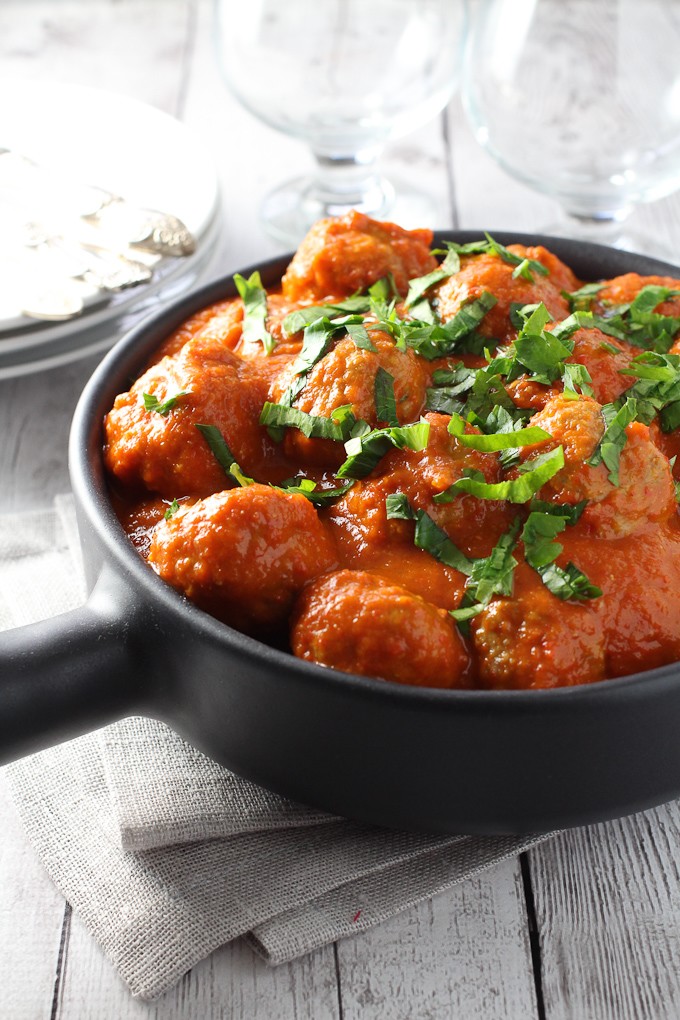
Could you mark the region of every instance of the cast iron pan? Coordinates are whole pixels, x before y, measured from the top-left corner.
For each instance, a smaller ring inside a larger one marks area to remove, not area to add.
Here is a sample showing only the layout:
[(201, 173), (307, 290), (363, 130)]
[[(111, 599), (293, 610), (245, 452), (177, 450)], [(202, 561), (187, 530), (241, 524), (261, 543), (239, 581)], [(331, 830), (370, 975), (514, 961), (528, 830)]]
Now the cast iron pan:
[[(390, 827), (464, 833), (524, 833), (603, 820), (659, 803), (680, 795), (680, 664), (587, 686), (541, 691), (458, 691), (418, 689), (340, 673), (300, 660), (230, 629), (182, 598), (142, 562), (126, 538), (109, 504), (102, 463), (102, 419), (118, 392), (127, 389), (161, 341), (195, 310), (235, 293), (230, 277), (182, 299), (137, 327), (112, 350), (95, 372), (78, 404), (71, 431), (70, 466), (90, 593), (86, 606), (56, 618), (0, 635), (0, 760), (9, 760), (134, 713), (164, 720), (193, 745), (242, 776), (296, 800), (353, 818)], [(680, 270), (657, 261), (591, 244), (498, 232), (500, 242), (544, 243), (587, 281), (630, 272), (679, 276)], [(258, 266), (266, 286), (279, 280), (288, 257)], [(441, 233), (436, 240), (470, 241), (480, 232)]]

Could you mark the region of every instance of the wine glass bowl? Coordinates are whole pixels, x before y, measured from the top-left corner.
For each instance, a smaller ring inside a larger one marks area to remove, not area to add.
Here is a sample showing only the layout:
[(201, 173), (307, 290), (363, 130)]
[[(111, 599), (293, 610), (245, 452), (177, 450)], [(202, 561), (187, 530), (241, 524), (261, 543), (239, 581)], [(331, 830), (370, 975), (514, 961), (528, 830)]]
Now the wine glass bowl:
[(471, 31), (466, 60), (463, 91), (464, 104), (476, 138), (504, 169), (525, 183), (559, 201), (566, 215), (562, 223), (545, 231), (625, 243), (624, 222), (636, 204), (661, 198), (680, 187), (680, 4), (675, 0), (485, 0)]
[[(318, 217), (343, 214), (353, 208), (377, 217), (393, 213), (396, 189), (377, 173), (375, 162), (387, 141), (407, 134), (436, 115), (446, 105), (459, 79), (466, 22), (465, 0), (302, 0), (257, 0), (244, 6), (239, 0), (216, 0), (216, 37), (219, 60), (225, 83), (245, 108), (268, 125), (308, 143), (316, 160), (316, 174), (288, 182), (271, 193), (261, 211), (267, 229), (281, 240), (297, 242)], [(421, 214), (421, 206), (406, 215), (407, 221)]]

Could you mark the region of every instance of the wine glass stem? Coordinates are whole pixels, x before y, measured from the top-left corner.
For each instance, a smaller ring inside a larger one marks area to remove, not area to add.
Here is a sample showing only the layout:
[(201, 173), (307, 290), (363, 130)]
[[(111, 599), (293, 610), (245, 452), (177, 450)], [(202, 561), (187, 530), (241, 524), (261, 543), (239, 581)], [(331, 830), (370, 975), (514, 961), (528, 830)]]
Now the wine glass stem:
[(384, 216), (392, 206), (395, 195), (393, 186), (376, 172), (375, 163), (379, 150), (374, 149), (349, 156), (335, 156), (314, 152), (318, 170), (303, 196), (303, 204), (314, 211), (314, 218), (342, 215), (353, 208), (372, 216)]

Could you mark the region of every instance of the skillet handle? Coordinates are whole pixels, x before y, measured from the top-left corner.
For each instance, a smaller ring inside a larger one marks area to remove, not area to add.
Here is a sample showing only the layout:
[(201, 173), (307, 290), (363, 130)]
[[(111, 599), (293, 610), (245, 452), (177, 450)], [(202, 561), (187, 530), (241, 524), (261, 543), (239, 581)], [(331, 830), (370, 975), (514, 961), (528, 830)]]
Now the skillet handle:
[(49, 619), (0, 633), (0, 764), (78, 735), (133, 713), (143, 705), (146, 691), (140, 680), (146, 673), (139, 659), (139, 643), (146, 621), (129, 588), (105, 569), (84, 606)]

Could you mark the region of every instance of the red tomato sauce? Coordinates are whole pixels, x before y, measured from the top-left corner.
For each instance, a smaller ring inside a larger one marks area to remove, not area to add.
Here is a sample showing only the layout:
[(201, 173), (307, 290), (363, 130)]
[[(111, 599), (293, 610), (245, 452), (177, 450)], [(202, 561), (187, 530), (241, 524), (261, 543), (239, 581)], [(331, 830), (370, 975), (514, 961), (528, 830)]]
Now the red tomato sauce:
[(554, 254), (541, 247), (478, 245), (441, 258), (432, 254), (429, 230), (410, 231), (357, 214), (316, 224), (298, 250), (279, 287), (265, 294), (256, 279), (244, 298), (225, 300), (194, 315), (165, 341), (146, 370), (106, 415), (104, 455), (114, 507), (130, 539), (152, 569), (190, 600), (229, 625), (329, 667), (400, 683), (443, 688), (543, 688), (589, 683), (680, 660), (680, 532), (674, 479), (680, 422), (680, 338), (680, 280), (627, 274), (573, 298), (583, 283)]

